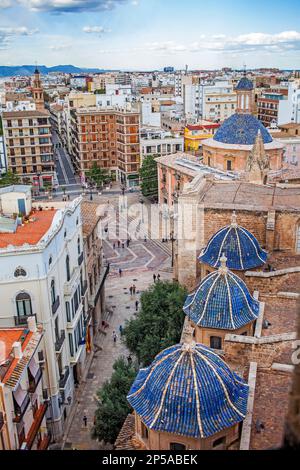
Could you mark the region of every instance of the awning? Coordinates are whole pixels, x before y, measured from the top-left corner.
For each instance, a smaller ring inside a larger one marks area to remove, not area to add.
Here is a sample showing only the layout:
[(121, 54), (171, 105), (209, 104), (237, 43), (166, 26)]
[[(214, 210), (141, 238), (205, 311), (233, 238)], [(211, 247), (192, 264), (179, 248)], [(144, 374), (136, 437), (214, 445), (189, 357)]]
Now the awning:
[(37, 374), (39, 369), (39, 365), (36, 362), (34, 358), (33, 357), (29, 364), (29, 367), (32, 377), (36, 377)]
[(20, 385), (19, 385), (17, 389), (14, 392), (13, 390), (13, 395), (16, 402), (19, 406), (20, 408), (25, 399), (27, 394), (27, 391), (23, 390)]

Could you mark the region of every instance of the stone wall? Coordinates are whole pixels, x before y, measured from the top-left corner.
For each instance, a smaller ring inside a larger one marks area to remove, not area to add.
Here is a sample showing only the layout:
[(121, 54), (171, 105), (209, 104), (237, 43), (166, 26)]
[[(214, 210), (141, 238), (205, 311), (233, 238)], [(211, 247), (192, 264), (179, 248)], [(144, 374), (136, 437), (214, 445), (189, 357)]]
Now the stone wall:
[(249, 271), (245, 273), (245, 277), (247, 285), (250, 291), (258, 290), (262, 294), (276, 294), (281, 291), (294, 292), (300, 292), (300, 266), (295, 268), (284, 269), (272, 272), (253, 272)]

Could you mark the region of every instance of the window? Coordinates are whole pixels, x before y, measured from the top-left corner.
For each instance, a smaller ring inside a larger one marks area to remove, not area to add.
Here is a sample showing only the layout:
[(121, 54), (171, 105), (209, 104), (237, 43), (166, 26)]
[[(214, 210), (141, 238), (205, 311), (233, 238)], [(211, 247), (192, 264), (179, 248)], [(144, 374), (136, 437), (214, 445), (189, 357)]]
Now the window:
[(227, 160), (226, 164), (227, 166), (227, 170), (230, 171), (232, 170), (232, 161), (231, 160)]
[(221, 449), (224, 449), (225, 447), (226, 441), (226, 437), (222, 437), (218, 439), (213, 442), (212, 446), (213, 448), (217, 448), (217, 447)]
[(66, 260), (66, 271), (67, 281), (70, 281), (71, 276), (70, 273), (70, 262), (69, 255), (67, 255)]
[(296, 243), (296, 253), (300, 253), (300, 223), (297, 227)]
[(79, 236), (77, 242), (78, 255), (82, 254), (81, 253), (80, 238)]
[(28, 316), (32, 315), (32, 307), (31, 298), (29, 294), (25, 293), (21, 293), (17, 295), (16, 300), (17, 314), (19, 317), (24, 316)]
[(210, 347), (214, 349), (222, 349), (222, 339), (221, 337), (211, 336), (210, 339)]
[(51, 266), (52, 262), (52, 258), (50, 255), (49, 260), (49, 266)]
[(14, 275), (14, 277), (25, 277), (27, 274), (25, 270), (21, 267), (19, 267), (15, 270)]
[(70, 354), (72, 356), (74, 356), (74, 347), (73, 338), (72, 334), (69, 333), (68, 338), (69, 338), (69, 342)]
[(186, 446), (184, 444), (176, 443), (170, 443), (170, 450), (181, 451), (182, 451), (186, 450)]
[(65, 302), (66, 312), (67, 322), (70, 322), (71, 320), (70, 305), (68, 301)]
[(55, 285), (55, 283), (54, 278), (51, 282), (51, 302), (53, 306), (56, 300)]
[(141, 435), (143, 439), (148, 439), (148, 430), (144, 423), (142, 421), (141, 424)]

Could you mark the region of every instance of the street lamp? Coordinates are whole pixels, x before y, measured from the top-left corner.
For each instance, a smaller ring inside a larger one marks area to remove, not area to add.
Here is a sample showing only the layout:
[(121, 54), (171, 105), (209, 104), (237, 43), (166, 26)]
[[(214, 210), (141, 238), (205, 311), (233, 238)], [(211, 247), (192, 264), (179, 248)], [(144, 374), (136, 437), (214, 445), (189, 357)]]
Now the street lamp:
[(92, 188), (90, 188), (90, 201), (93, 201), (93, 197)]
[(176, 240), (174, 237), (174, 233), (172, 230), (170, 234), (171, 248), (172, 248), (171, 255), (171, 266), (173, 269), (174, 263), (174, 243)]
[(142, 224), (144, 221), (144, 212), (143, 208), (144, 204), (144, 201), (141, 197), (139, 201), (141, 203), (142, 207)]

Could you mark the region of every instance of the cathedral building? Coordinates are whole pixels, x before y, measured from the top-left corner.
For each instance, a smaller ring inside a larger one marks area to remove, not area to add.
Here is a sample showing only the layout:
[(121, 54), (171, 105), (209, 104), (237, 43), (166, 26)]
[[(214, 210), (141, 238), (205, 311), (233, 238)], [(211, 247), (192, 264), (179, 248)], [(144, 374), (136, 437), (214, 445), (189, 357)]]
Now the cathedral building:
[(247, 161), (255, 143), (256, 137), (260, 131), (262, 138), (265, 150), (270, 162), (270, 168), (273, 170), (278, 170), (282, 167), (283, 151), (283, 144), (273, 139), (269, 132), (257, 118), (253, 114), (255, 110), (254, 97), (254, 90), (253, 83), (246, 76), (241, 79), (236, 88), (237, 98), (238, 101), (236, 113), (224, 121), (223, 125), (218, 129), (213, 138), (203, 141), (203, 160), (204, 164), (223, 170), (231, 171), (241, 173), (246, 172)]
[(135, 411), (135, 439), (140, 442), (142, 448), (160, 450), (217, 450), (233, 448), (239, 442), (240, 434), (240, 424), (246, 416), (249, 389), (245, 381), (229, 368), (222, 358), (211, 349), (191, 341), (173, 346), (159, 353), (152, 363), (148, 368), (140, 370), (132, 386), (127, 399)]
[(196, 291), (188, 296), (183, 309), (194, 328), (196, 341), (214, 349), (224, 349), (224, 340), (227, 333), (233, 333), (239, 335), (252, 336), (254, 332), (254, 326), (260, 310), (259, 302), (252, 297), (245, 283), (237, 276), (226, 267), (227, 258), (223, 255), (220, 260), (220, 266), (217, 271), (211, 273), (202, 280)]

